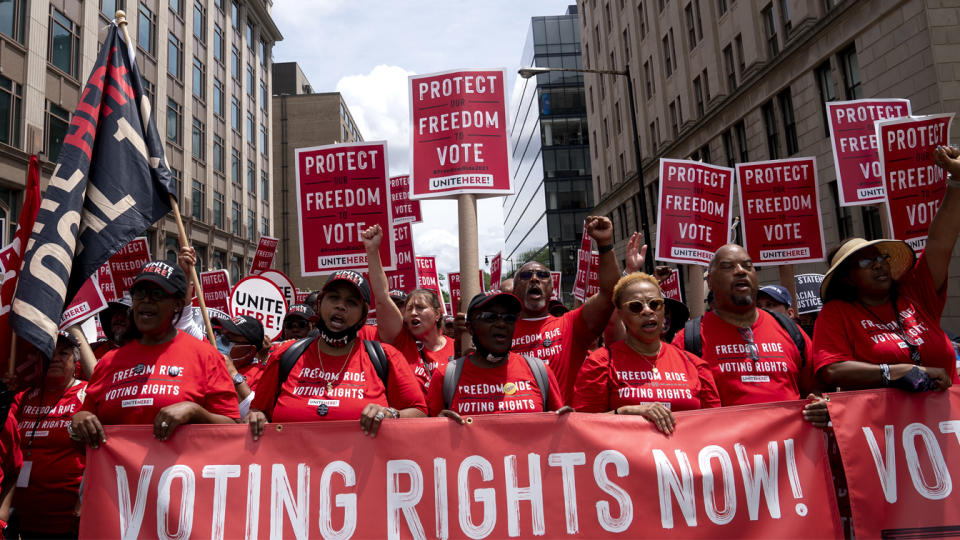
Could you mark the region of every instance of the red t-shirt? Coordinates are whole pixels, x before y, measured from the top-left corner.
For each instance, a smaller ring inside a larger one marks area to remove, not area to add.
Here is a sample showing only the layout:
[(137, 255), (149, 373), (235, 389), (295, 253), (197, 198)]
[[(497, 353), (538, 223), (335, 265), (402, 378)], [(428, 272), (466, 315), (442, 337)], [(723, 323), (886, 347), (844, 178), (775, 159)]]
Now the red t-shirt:
[[(433, 372), (427, 399), (431, 416), (436, 416), (443, 410), (447, 408), (462, 415), (471, 415), (540, 412), (544, 411), (542, 395), (535, 378), (525, 358), (518, 354), (511, 352), (505, 362), (493, 368), (480, 368), (467, 360), (462, 369), (460, 378), (449, 407), (444, 407), (443, 382), (447, 365)], [(546, 410), (555, 411), (564, 406), (555, 375), (548, 368), (549, 388), (547, 394), (548, 401)]]
[(239, 419), (238, 398), (222, 356), (214, 347), (179, 330), (172, 340), (159, 345), (145, 346), (134, 340), (107, 354), (97, 364), (88, 387), (82, 409), (95, 413), (103, 425), (124, 424), (152, 424), (158, 411), (166, 406), (185, 401), (195, 402), (211, 413)]
[(420, 347), (415, 337), (404, 327), (391, 344), (399, 351), (410, 365), (420, 385), (421, 390), (426, 396), (433, 372), (446, 365), (451, 358), (455, 356), (454, 339), (445, 337), (445, 345), (437, 351), (430, 351), (424, 348), (422, 358)]
[[(714, 378), (721, 402), (725, 406), (793, 400), (801, 399), (801, 390), (800, 376), (812, 380), (812, 348), (810, 339), (804, 334), (807, 361), (803, 364), (805, 373), (800, 373), (801, 355), (789, 334), (774, 317), (762, 309), (758, 309), (758, 318), (751, 327), (759, 353), (759, 361), (751, 360), (744, 340), (737, 327), (722, 320), (713, 312), (706, 313), (701, 320), (702, 358), (709, 366)], [(681, 330), (674, 338), (673, 345), (683, 349), (685, 331)]]
[[(250, 408), (263, 411), (273, 422), (345, 420), (358, 420), (368, 402), (398, 409), (416, 408), (426, 413), (426, 406), (423, 395), (410, 367), (397, 350), (389, 345), (382, 345), (390, 366), (385, 388), (366, 352), (362, 341), (356, 339), (349, 354), (341, 356), (322, 355), (322, 365), (318, 347), (315, 343), (307, 349), (296, 362), (282, 385), (279, 396), (275, 393), (279, 383), (279, 358), (289, 345), (277, 349), (268, 362)], [(327, 381), (333, 382), (332, 391), (327, 395)], [(317, 410), (325, 405), (327, 414), (321, 415)]]
[(26, 531), (55, 534), (75, 533), (78, 529), (80, 519), (73, 514), (78, 497), (85, 461), (82, 445), (71, 440), (67, 431), (74, 413), (80, 410), (86, 394), (87, 383), (78, 380), (63, 393), (42, 392), (37, 388), (22, 392), (16, 396), (17, 407), (15, 414), (18, 423), (25, 463), (29, 463), (30, 471), (26, 487), (16, 487), (13, 504), (21, 518), (21, 528)]
[(17, 478), (23, 463), (23, 458), (20, 446), (21, 439), (15, 414), (15, 405), (13, 405), (8, 415), (5, 423), (0, 434), (0, 484), (7, 477)]
[(521, 319), (516, 322), (511, 351), (515, 353), (537, 357), (544, 361), (556, 377), (564, 402), (571, 402), (575, 378), (589, 351), (589, 347), (596, 338), (587, 328), (584, 319), (582, 306), (559, 317), (551, 315), (533, 319)]
[[(619, 341), (606, 348), (599, 348), (591, 353), (581, 368), (576, 381), (572, 406), (578, 411), (599, 413), (609, 411), (622, 406), (653, 402), (661, 402), (673, 411), (720, 407), (720, 401), (711, 371), (703, 360), (670, 344), (663, 343), (656, 358), (641, 355), (628, 346), (625, 341)], [(655, 364), (657, 371), (652, 371)]]
[[(833, 300), (826, 303), (817, 319), (814, 331), (815, 354), (813, 361), (816, 371), (832, 363), (851, 360), (876, 364), (912, 364), (910, 349), (898, 334), (899, 330), (891, 303), (867, 307), (860, 303)], [(900, 312), (904, 332), (919, 346), (921, 365), (944, 368), (954, 383), (958, 382), (956, 368), (956, 355), (952, 345), (940, 326), (940, 320), (946, 301), (946, 281), (939, 291), (934, 287), (925, 255), (921, 255), (915, 266), (898, 281), (897, 308)]]

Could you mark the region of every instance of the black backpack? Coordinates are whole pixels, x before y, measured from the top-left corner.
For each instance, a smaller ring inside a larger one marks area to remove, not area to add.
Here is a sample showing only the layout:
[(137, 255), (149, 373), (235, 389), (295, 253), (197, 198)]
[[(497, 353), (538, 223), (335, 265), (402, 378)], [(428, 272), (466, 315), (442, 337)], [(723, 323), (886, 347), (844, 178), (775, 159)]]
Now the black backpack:
[[(312, 333), (307, 336), (298, 340), (284, 351), (279, 359), (279, 374), (277, 392), (277, 396), (279, 396), (282, 386), (297, 361), (312, 343), (318, 338), (319, 333)], [(385, 390), (387, 387), (389, 371), (389, 366), (386, 354), (380, 342), (368, 340), (363, 340), (364, 347), (369, 358), (374, 367), (377, 374), (383, 383)]]
[[(465, 356), (459, 358), (450, 360), (447, 365), (444, 375), (442, 392), (444, 401), (444, 408), (448, 410), (452, 401), (462, 372), (463, 366), (467, 359)], [(544, 411), (548, 411), (548, 403), (549, 377), (547, 373), (547, 368), (541, 359), (523, 355), (532, 373), (541, 393), (542, 402)]]
[[(798, 368), (802, 368), (806, 361), (806, 345), (803, 332), (795, 322), (787, 316), (781, 313), (759, 308), (762, 309), (774, 317), (777, 321), (787, 332), (797, 348), (799, 352), (801, 361)], [(702, 316), (688, 320), (685, 324), (684, 329), (684, 349), (694, 354), (699, 357), (702, 357), (702, 343), (701, 326)]]

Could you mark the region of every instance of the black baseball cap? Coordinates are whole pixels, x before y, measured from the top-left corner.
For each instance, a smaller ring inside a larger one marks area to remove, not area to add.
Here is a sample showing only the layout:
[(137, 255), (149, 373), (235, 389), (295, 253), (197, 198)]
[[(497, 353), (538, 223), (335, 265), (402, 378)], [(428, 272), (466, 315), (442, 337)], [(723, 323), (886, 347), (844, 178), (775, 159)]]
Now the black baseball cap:
[(310, 307), (305, 304), (295, 304), (288, 310), (284, 317), (284, 321), (291, 317), (300, 317), (311, 322), (315, 322), (317, 317), (315, 311)]
[(62, 341), (69, 343), (73, 347), (79, 347), (80, 344), (78, 339), (70, 333), (63, 331), (58, 332), (57, 342), (58, 344)]
[(369, 305), (371, 298), (371, 289), (369, 283), (363, 275), (355, 271), (349, 270), (340, 270), (331, 274), (321, 290), (324, 294), (329, 287), (336, 283), (341, 281), (349, 283), (355, 287), (365, 302)]
[(522, 311), (522, 305), (519, 299), (512, 294), (500, 291), (492, 291), (490, 292), (477, 294), (470, 301), (467, 312), (467, 318), (469, 319), (475, 311), (487, 306), (495, 304), (501, 304), (507, 306), (511, 313), (517, 314)]
[(238, 334), (246, 338), (249, 344), (254, 345), (260, 350), (264, 339), (264, 329), (260, 321), (253, 317), (244, 315), (240, 315), (232, 319), (226, 318), (220, 318), (214, 319), (214, 324), (220, 327), (221, 331), (225, 333), (228, 332)]
[(187, 292), (187, 282), (186, 277), (182, 269), (178, 266), (170, 264), (164, 261), (156, 260), (145, 264), (131, 285), (131, 289), (135, 287), (142, 282), (149, 282), (156, 285), (169, 294), (185, 297)]

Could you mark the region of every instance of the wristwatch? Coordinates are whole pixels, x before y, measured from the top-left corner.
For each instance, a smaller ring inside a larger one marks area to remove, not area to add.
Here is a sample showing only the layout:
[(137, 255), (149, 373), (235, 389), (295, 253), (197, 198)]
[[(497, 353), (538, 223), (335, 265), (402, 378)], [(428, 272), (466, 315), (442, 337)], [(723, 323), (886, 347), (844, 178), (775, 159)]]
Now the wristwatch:
[(238, 386), (244, 383), (247, 379), (245, 376), (238, 372), (238, 373), (234, 374), (232, 378), (232, 380), (235, 386)]
[(397, 419), (399, 418), (399, 411), (396, 409), (391, 407), (387, 407), (389, 408), (386, 408), (386, 413), (392, 417), (392, 418)]

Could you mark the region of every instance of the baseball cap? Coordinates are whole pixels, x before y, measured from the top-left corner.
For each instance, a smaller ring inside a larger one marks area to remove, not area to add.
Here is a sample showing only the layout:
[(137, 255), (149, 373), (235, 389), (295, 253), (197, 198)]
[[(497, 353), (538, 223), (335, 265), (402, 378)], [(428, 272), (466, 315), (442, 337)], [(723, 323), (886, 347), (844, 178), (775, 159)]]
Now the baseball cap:
[(305, 304), (295, 304), (288, 310), (284, 317), (284, 321), (291, 317), (300, 317), (311, 322), (315, 322), (316, 318), (316, 314), (313, 309)]
[(780, 285), (767, 285), (759, 288), (759, 293), (765, 294), (775, 301), (788, 307), (792, 307), (792, 300), (789, 291), (784, 287)]
[(391, 299), (401, 302), (405, 302), (407, 298), (407, 293), (401, 290), (397, 289), (389, 290), (389, 295)]
[(254, 345), (259, 349), (261, 347), (264, 337), (264, 329), (262, 324), (254, 317), (243, 315), (232, 318), (220, 318), (214, 319), (214, 324), (218, 325), (224, 333), (228, 332), (238, 334), (246, 338), (249, 344)]
[(181, 296), (186, 296), (187, 288), (187, 282), (186, 277), (182, 269), (178, 266), (172, 265), (164, 261), (156, 260), (148, 263), (143, 266), (131, 285), (131, 289), (141, 282), (149, 282), (153, 283), (169, 294)]
[(79, 347), (80, 343), (76, 337), (69, 333), (64, 331), (58, 332), (57, 343), (64, 341), (68, 342), (72, 347)]
[(507, 293), (500, 291), (492, 291), (490, 292), (477, 294), (470, 301), (467, 312), (467, 318), (469, 319), (475, 311), (487, 306), (499, 303), (506, 305), (512, 313), (520, 313), (522, 310), (522, 305), (519, 299), (511, 293)]
[(322, 288), (322, 292), (326, 292), (328, 288), (337, 282), (343, 281), (349, 283), (355, 287), (365, 302), (369, 304), (371, 300), (371, 291), (369, 283), (360, 273), (350, 270), (341, 270), (332, 273), (327, 280)]

